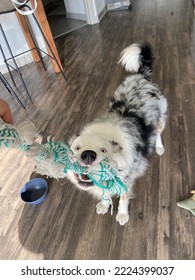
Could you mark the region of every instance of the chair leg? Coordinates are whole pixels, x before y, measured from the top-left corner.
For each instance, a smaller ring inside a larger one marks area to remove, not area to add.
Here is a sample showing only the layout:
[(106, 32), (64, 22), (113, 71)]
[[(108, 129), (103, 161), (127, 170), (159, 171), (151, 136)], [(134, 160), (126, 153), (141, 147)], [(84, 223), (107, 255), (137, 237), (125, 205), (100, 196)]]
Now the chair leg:
[(8, 41), (5, 34), (1, 24), (0, 25), (0, 29), (2, 33), (4, 40), (8, 49), (12, 59), (14, 63), (15, 69), (18, 73), (20, 77), (22, 83), (29, 98), (32, 103), (32, 99), (30, 95), (26, 85), (23, 78), (21, 73), (19, 69), (14, 56), (11, 49)]
[(0, 79), (10, 94), (13, 94), (16, 98), (22, 107), (25, 109), (25, 107), (21, 100), (19, 98), (10, 85), (1, 72), (0, 73)]

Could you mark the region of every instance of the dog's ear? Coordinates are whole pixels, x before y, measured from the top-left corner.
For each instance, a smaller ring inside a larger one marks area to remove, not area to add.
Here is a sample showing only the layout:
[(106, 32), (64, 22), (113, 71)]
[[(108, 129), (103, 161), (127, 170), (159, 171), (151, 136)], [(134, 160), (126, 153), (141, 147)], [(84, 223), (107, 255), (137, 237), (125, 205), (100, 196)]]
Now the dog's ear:
[(71, 146), (73, 142), (79, 135), (75, 135), (75, 134), (69, 138), (68, 142), (69, 146)]
[(112, 146), (113, 152), (116, 153), (121, 151), (122, 149), (122, 148), (119, 144), (119, 143), (113, 140), (111, 141), (110, 142)]

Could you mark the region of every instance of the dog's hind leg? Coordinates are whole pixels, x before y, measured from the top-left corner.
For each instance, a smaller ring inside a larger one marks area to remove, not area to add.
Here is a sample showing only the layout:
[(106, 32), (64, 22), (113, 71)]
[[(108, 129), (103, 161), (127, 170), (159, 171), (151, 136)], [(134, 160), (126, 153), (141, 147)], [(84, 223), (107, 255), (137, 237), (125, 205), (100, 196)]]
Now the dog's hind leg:
[(161, 133), (163, 132), (165, 125), (165, 121), (167, 120), (163, 120), (161, 123), (160, 121), (156, 129), (156, 140), (155, 149), (157, 154), (161, 156), (162, 154), (163, 156), (164, 150), (165, 152), (164, 147), (162, 142)]
[(164, 152), (164, 148), (161, 137), (161, 133), (163, 132), (166, 122), (167, 116), (167, 100), (163, 97), (162, 97), (159, 104), (160, 114), (161, 114), (159, 120), (158, 119), (158, 124), (156, 128), (156, 147), (155, 147), (157, 154), (161, 156)]
[(128, 210), (129, 200), (126, 195), (122, 195), (120, 198), (118, 210), (118, 212), (116, 217), (116, 221), (122, 226), (126, 224), (128, 222), (129, 218), (129, 214)]
[(155, 149), (157, 154), (161, 156), (162, 154), (163, 156), (164, 151), (164, 147), (162, 143), (161, 134), (159, 133), (157, 133), (156, 138), (156, 144)]

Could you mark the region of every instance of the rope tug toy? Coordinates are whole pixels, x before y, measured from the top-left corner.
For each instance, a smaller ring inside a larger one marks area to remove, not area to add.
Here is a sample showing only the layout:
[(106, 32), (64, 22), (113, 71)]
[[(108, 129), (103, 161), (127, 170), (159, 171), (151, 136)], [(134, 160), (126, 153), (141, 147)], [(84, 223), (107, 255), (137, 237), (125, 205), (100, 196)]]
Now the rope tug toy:
[(97, 187), (101, 188), (104, 196), (104, 191), (108, 191), (111, 195), (115, 194), (119, 196), (126, 192), (128, 190), (125, 184), (121, 180), (119, 176), (118, 171), (115, 166), (108, 161), (109, 160), (104, 160), (95, 167), (84, 167), (79, 164), (74, 158), (73, 153), (67, 144), (63, 142), (56, 142), (50, 139), (50, 137), (47, 138), (47, 143), (43, 144), (40, 144), (34, 141), (39, 135), (33, 123), (29, 122), (24, 122), (20, 124), (17, 128), (15, 126), (5, 123), (0, 117), (0, 147), (5, 147), (9, 149), (17, 149), (22, 151), (25, 156), (33, 160), (36, 165), (36, 172), (46, 176), (52, 177), (57, 179), (66, 177), (68, 170), (72, 170), (79, 175), (86, 174), (93, 182)]

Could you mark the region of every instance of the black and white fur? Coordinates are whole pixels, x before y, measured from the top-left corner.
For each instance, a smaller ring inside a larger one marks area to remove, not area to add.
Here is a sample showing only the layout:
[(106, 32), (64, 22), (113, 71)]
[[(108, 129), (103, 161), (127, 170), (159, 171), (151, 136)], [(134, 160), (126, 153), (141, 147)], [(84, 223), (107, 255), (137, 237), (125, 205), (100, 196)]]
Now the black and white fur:
[[(73, 152), (77, 160), (83, 165), (89, 165), (95, 168), (100, 161), (105, 158), (112, 162), (115, 162), (119, 171), (121, 180), (127, 185), (129, 190), (127, 194), (120, 197), (119, 205), (116, 220), (122, 225), (128, 222), (129, 218), (128, 207), (129, 199), (133, 197), (132, 189), (135, 179), (143, 175), (148, 165), (149, 160), (154, 150), (161, 156), (164, 152), (164, 148), (161, 139), (161, 134), (165, 126), (167, 111), (167, 100), (161, 93), (157, 85), (151, 81), (152, 51), (151, 46), (147, 43), (137, 43), (129, 46), (121, 53), (120, 63), (124, 66), (125, 70), (134, 74), (128, 76), (115, 92), (108, 109), (106, 113), (85, 126), (81, 131), (79, 136), (75, 138), (73, 137), (70, 144)], [(104, 214), (108, 211), (110, 204), (109, 200), (102, 200), (102, 190), (93, 184), (86, 175), (79, 176), (70, 171), (68, 173), (69, 179), (80, 189), (84, 190), (91, 194), (101, 201), (96, 205), (96, 210), (98, 214)], [(107, 193), (108, 198), (110, 193)]]

